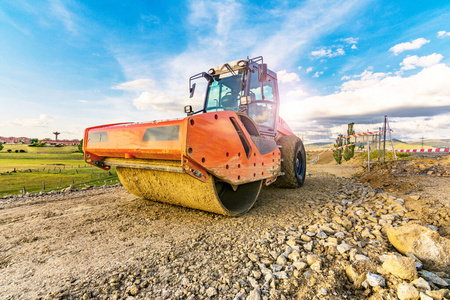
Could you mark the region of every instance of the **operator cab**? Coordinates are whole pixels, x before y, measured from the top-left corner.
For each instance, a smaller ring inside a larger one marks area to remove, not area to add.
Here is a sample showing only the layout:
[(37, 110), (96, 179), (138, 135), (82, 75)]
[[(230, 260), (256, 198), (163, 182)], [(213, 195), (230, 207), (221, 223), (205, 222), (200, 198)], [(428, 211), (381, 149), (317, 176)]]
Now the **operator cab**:
[[(209, 81), (205, 99), (204, 109), (198, 112), (232, 111), (246, 113), (256, 124), (260, 133), (264, 135), (274, 136), (277, 131), (277, 121), (279, 102), (277, 79), (276, 73), (268, 70), (266, 65), (262, 63), (262, 57), (258, 57), (252, 59), (240, 60), (235, 62), (229, 63), (210, 69), (208, 73), (201, 73), (191, 77), (190, 81), (198, 78), (203, 77)], [(191, 85), (191, 98), (195, 89), (195, 84)], [(192, 114), (192, 110), (188, 111), (184, 110), (188, 113)]]

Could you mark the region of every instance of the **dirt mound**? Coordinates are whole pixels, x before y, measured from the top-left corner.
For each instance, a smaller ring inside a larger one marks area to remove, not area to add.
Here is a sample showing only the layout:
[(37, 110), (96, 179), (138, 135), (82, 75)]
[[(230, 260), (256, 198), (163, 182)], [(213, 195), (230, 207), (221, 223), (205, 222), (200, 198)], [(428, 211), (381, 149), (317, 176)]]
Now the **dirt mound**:
[(434, 159), (424, 158), (409, 160), (402, 160), (382, 162), (376, 162), (370, 165), (370, 172), (369, 174), (367, 166), (364, 166), (364, 173), (360, 178), (361, 182), (366, 183), (377, 189), (387, 189), (388, 191), (409, 192), (409, 193), (420, 190), (417, 186), (411, 176), (422, 175), (445, 177), (450, 176), (450, 156)]
[(380, 173), (370, 172), (372, 173), (367, 173), (360, 177), (360, 181), (367, 184), (376, 189), (392, 191), (408, 192), (417, 191), (418, 189), (416, 185), (412, 183), (406, 182), (398, 178), (392, 174), (386, 173)]

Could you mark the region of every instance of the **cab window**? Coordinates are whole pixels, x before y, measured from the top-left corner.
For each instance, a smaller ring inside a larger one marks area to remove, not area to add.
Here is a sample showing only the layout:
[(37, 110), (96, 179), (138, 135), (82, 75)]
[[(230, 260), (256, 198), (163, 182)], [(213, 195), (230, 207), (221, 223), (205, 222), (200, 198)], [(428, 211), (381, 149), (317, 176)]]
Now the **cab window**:
[[(242, 87), (239, 82), (239, 79), (235, 78), (231, 73), (224, 73), (213, 78), (214, 80), (210, 82), (209, 87), (208, 95), (206, 103), (206, 112), (215, 111), (230, 110), (235, 111), (239, 111), (239, 100), (243, 93)], [(245, 70), (239, 70), (237, 75), (241, 80), (245, 80), (244, 75)]]
[(254, 120), (257, 125), (273, 129), (275, 126), (276, 116), (275, 118), (276, 111), (275, 86), (273, 78), (269, 76), (267, 81), (263, 83), (259, 82), (257, 77), (257, 73), (252, 73), (250, 81), (249, 95), (251, 98), (251, 102), (248, 106), (248, 115)]
[[(252, 73), (249, 93), (252, 98), (251, 100), (254, 101), (258, 101), (262, 100), (265, 101), (270, 101), (274, 102), (274, 92), (275, 94), (274, 87), (274, 81), (269, 75), (267, 81), (263, 83), (259, 82), (258, 78), (256, 73)], [(261, 84), (263, 87), (263, 89), (261, 89)]]

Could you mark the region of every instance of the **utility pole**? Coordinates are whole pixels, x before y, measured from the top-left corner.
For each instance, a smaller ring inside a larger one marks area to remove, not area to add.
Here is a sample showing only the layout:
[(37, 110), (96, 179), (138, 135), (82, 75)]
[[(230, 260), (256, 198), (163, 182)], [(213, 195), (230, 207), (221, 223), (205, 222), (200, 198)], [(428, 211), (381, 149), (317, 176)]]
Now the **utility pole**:
[(380, 160), (381, 152), (381, 127), (379, 127), (378, 138), (378, 150), (377, 157), (378, 161)]
[(394, 143), (392, 138), (390, 126), (388, 121), (387, 123), (387, 127), (389, 131), (389, 137), (391, 141), (393, 154), (394, 154), (395, 160), (397, 160), (396, 151), (395, 153)]

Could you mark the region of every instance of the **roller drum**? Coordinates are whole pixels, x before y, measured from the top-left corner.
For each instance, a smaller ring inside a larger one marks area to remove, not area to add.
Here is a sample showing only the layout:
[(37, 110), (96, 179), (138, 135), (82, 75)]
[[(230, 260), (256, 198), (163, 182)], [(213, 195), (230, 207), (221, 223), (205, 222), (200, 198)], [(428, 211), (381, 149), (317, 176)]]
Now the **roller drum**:
[(240, 185), (235, 190), (227, 183), (223, 182), (211, 175), (206, 182), (200, 181), (185, 173), (178, 173), (147, 169), (124, 167), (116, 167), (117, 173), (121, 182), (128, 191), (136, 196), (151, 200), (167, 203), (229, 216), (238, 216), (248, 211), (255, 203), (261, 189), (262, 181), (258, 181)]

